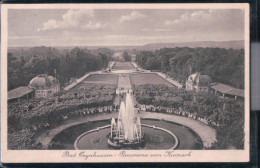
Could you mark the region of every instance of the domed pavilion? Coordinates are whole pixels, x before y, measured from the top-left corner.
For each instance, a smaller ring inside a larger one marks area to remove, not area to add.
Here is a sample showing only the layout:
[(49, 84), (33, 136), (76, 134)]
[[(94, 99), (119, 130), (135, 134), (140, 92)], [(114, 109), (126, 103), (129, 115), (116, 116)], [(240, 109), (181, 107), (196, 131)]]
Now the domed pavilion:
[(43, 74), (35, 77), (31, 80), (28, 86), (32, 89), (34, 89), (35, 93), (35, 97), (38, 98), (45, 98), (53, 96), (56, 93), (60, 91), (60, 84), (58, 80), (55, 77), (47, 75), (48, 74)]
[(194, 90), (198, 92), (199, 91), (204, 91), (208, 92), (209, 91), (209, 87), (211, 82), (211, 78), (207, 75), (201, 75), (200, 73), (197, 73), (190, 75), (186, 81), (186, 90)]

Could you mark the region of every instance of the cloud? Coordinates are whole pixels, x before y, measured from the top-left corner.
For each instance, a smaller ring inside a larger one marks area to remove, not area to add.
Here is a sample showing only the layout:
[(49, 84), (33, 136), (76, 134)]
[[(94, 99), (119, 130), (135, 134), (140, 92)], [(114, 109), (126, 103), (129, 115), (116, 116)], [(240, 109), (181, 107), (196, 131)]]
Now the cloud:
[[(8, 22), (10, 30), (8, 34), (9, 38), (8, 45), (16, 46), (31, 45), (103, 45), (132, 45), (151, 43), (162, 42), (166, 43), (171, 42), (205, 41), (239, 40), (244, 38), (244, 11), (237, 9), (216, 9), (212, 10), (206, 9), (157, 10), (153, 9), (141, 10), (117, 10), (109, 9), (79, 10), (81, 9), (65, 10), (56, 9), (47, 11), (32, 10), (23, 11), (17, 10), (8, 12), (9, 16)], [(40, 32), (36, 32), (38, 27)], [(26, 20), (20, 19), (25, 18)]]
[(181, 30), (184, 31), (199, 31), (202, 33), (206, 31), (217, 32), (215, 31), (226, 33), (234, 33), (234, 30), (238, 32), (243, 33), (244, 22), (243, 17), (243, 11), (241, 10), (214, 10), (210, 9), (212, 10), (199, 10), (191, 12), (186, 12), (177, 18), (173, 20), (167, 20), (164, 22), (164, 26), (175, 29), (177, 31)]
[(57, 20), (51, 19), (47, 21), (44, 23), (43, 24), (42, 28), (37, 29), (37, 31), (51, 30), (54, 29), (67, 29), (71, 28), (80, 27), (82, 24), (83, 23), (94, 17), (94, 11), (89, 9), (81, 9), (77, 10), (73, 9), (69, 9), (63, 16), (62, 14), (62, 20)]
[(99, 22), (95, 23), (91, 21), (88, 22), (88, 23), (82, 26), (83, 29), (96, 30), (103, 29), (108, 27), (108, 24), (104, 23), (106, 24), (103, 24)]
[(132, 21), (133, 20), (142, 19), (148, 17), (146, 15), (142, 13), (137, 11), (133, 11), (131, 14), (127, 15), (125, 15), (121, 16), (120, 22)]
[(182, 14), (179, 18), (172, 21), (168, 20), (164, 22), (164, 25), (168, 26), (180, 24), (187, 23), (196, 23), (194, 22), (198, 23), (210, 21), (211, 18), (212, 20), (212, 10), (206, 11), (198, 10), (200, 11), (196, 11), (192, 13), (186, 13)]
[(207, 11), (209, 12), (201, 11), (199, 11), (193, 12), (190, 16), (191, 19), (196, 20), (196, 21), (201, 19), (206, 20), (208, 20), (212, 18), (212, 10)]
[(93, 18), (94, 16), (94, 11), (90, 9), (86, 10), (87, 9), (82, 9), (78, 10), (70, 10), (62, 16), (63, 20), (63, 23), (64, 21), (65, 25), (70, 26), (78, 26), (82, 20), (83, 21), (85, 20), (83, 19), (89, 18)]
[(58, 28), (59, 26), (56, 20), (52, 19), (48, 20), (47, 22), (43, 23), (43, 28), (36, 29), (38, 30), (37, 31), (45, 30), (54, 29)]
[(198, 41), (203, 39), (206, 40), (212, 39), (215, 40), (220, 40), (243, 39), (244, 30), (244, 26), (243, 11), (239, 9), (235, 9), (231, 10), (222, 9), (218, 10), (214, 9), (215, 10), (206, 10), (186, 11), (178, 17), (172, 20), (166, 18), (163, 24), (165, 28), (171, 29), (173, 32), (177, 32), (186, 36), (187, 41), (193, 40)]
[(145, 28), (141, 30), (143, 31), (147, 31), (146, 32), (148, 31), (151, 32), (149, 31), (154, 32), (168, 32), (172, 30), (170, 29), (161, 29), (163, 28), (149, 29)]

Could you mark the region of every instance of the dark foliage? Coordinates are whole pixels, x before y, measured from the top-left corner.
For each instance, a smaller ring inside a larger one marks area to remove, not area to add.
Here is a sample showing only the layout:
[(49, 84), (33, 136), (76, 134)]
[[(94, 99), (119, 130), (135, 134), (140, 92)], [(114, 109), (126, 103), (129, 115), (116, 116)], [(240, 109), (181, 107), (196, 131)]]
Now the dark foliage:
[[(37, 47), (29, 50), (25, 52), (24, 50), (12, 50), (8, 54), (8, 90), (13, 89), (22, 85), (28, 85), (31, 79), (36, 76), (40, 74), (48, 74), (54, 76), (56, 70), (56, 76), (60, 82), (62, 86), (66, 83), (72, 78), (77, 78), (82, 76), (87, 72), (99, 70), (107, 67), (113, 53), (110, 49), (98, 49), (90, 52), (90, 51), (86, 49), (74, 48), (68, 51), (61, 51), (46, 47)], [(31, 55), (36, 53), (38, 55)], [(22, 55), (27, 54), (29, 55)]]
[(141, 104), (158, 106), (163, 107), (168, 107), (173, 108), (177, 110), (181, 109), (182, 110), (203, 118), (213, 123), (213, 122), (220, 126), (216, 127), (217, 135), (217, 142), (213, 144), (212, 149), (225, 149), (229, 148), (234, 147), (238, 149), (243, 149), (244, 145), (244, 101), (226, 98), (227, 99), (220, 98), (219, 96), (211, 94), (205, 92), (201, 92), (187, 91), (187, 90), (168, 87), (165, 85), (142, 85), (134, 87), (134, 91), (136, 98), (137, 102)]
[(67, 93), (62, 93), (58, 96), (45, 99), (32, 99), (28, 101), (13, 103), (8, 103), (8, 144), (10, 149), (38, 149), (42, 148), (41, 144), (35, 143), (35, 135), (40, 131), (45, 132), (51, 128), (57, 127), (58, 125), (62, 124), (65, 119), (101, 112), (110, 112), (110, 109), (105, 110), (101, 108), (108, 107), (108, 106), (113, 107), (113, 104), (115, 96), (115, 85), (92, 85), (85, 88), (75, 88)]
[(234, 86), (235, 87), (243, 89), (244, 87), (244, 49), (236, 50), (232, 49), (216, 48), (187, 48), (189, 47), (180, 48), (176, 48), (166, 48), (158, 50), (154, 52), (150, 51), (141, 51), (138, 53), (136, 58), (138, 65), (145, 69), (154, 70), (159, 70), (167, 74), (171, 77), (177, 80), (182, 83), (184, 83), (190, 73), (200, 72), (202, 74), (209, 75), (214, 82), (218, 82)]
[(127, 53), (129, 52), (124, 51), (123, 56), (123, 60), (127, 62), (131, 62), (131, 56)]

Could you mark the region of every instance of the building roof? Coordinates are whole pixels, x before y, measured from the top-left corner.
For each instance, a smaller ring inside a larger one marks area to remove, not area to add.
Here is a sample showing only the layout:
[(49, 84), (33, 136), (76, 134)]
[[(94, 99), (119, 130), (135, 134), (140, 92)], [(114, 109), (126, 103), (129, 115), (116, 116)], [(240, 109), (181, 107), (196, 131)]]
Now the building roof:
[(49, 76), (45, 74), (41, 75), (39, 75), (32, 79), (29, 84), (29, 87), (33, 88), (37, 87), (35, 88), (48, 88), (53, 86), (57, 84), (58, 82), (58, 80), (52, 76)]
[(213, 85), (211, 85), (211, 88), (220, 92), (226, 94), (237, 96), (244, 97), (244, 90), (232, 87), (232, 86), (227, 85), (219, 83)]
[(227, 92), (227, 94), (232, 95), (243, 97), (244, 97), (244, 90), (235, 88)]
[(195, 84), (202, 85), (209, 85), (210, 81), (211, 83), (211, 78), (207, 75), (200, 75), (199, 73), (195, 73), (195, 74), (190, 75), (188, 79)]
[(27, 86), (22, 86), (17, 88), (16, 88), (12, 90), (8, 91), (8, 100), (12, 99), (19, 98), (27, 94), (32, 92), (34, 90)]
[(207, 75), (198, 75), (197, 78), (197, 83), (201, 84), (202, 85), (209, 85), (209, 84), (211, 81), (210, 77)]

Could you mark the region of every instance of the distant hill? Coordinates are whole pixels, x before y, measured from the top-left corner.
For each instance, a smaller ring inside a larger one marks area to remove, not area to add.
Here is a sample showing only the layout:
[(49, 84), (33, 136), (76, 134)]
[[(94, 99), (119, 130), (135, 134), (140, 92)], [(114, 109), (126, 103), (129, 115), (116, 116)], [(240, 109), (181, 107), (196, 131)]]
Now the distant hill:
[(184, 47), (197, 48), (195, 47), (210, 48), (223, 48), (230, 49), (228, 48), (239, 49), (243, 49), (244, 47), (244, 41), (242, 40), (239, 40), (235, 41), (205, 41), (191, 42), (173, 43), (152, 43), (141, 46), (85, 46), (89, 49), (93, 49), (105, 47), (116, 51), (129, 50), (134, 50), (132, 49), (141, 50), (155, 50), (163, 48), (167, 48)]
[(187, 47), (194, 48), (198, 47), (207, 48), (223, 48), (230, 49), (228, 48), (239, 49), (243, 49), (244, 47), (244, 41), (242, 40), (238, 40), (240, 41), (224, 41), (220, 42), (216, 41), (208, 41), (192, 42), (174, 43), (153, 43), (145, 45), (142, 47), (140, 47), (140, 49), (145, 50), (154, 50), (164, 48), (168, 48), (183, 47)]
[(16, 52), (18, 51), (20, 52), (24, 50), (31, 50), (31, 52), (29, 53), (40, 54), (38, 55), (46, 54), (46, 51), (50, 52), (50, 50), (56, 49), (61, 51), (73, 49), (73, 48), (77, 47), (85, 49), (86, 48), (91, 50), (95, 50), (101, 48), (107, 48), (115, 51), (119, 51), (130, 50), (128, 51), (135, 50), (155, 50), (163, 48), (187, 47), (194, 48), (198, 47), (207, 48), (223, 48), (230, 49), (228, 48), (239, 49), (243, 49), (244, 47), (244, 42), (243, 40), (239, 40), (237, 41), (204, 41), (192, 42), (172, 43), (152, 43), (141, 46), (61, 46), (43, 47), (45, 46), (39, 47), (10, 47), (9, 46), (8, 51), (12, 52)]
[(58, 50), (56, 48), (52, 47), (49, 47), (41, 46), (39, 47), (10, 47), (8, 48), (8, 52), (12, 53), (14, 57), (19, 58), (24, 57), (25, 60), (28, 61), (34, 56), (39, 57), (36, 59), (46, 58), (47, 56), (51, 57), (55, 56), (59, 56), (60, 55)]

